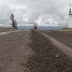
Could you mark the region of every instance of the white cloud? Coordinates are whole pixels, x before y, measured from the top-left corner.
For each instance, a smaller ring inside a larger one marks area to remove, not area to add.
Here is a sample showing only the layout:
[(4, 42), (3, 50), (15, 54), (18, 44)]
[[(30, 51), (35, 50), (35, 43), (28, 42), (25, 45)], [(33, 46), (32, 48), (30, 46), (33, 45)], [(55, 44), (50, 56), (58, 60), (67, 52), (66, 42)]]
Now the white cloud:
[(26, 9), (28, 7), (25, 5), (17, 5), (19, 4), (15, 5), (11, 4), (9, 5), (11, 9)]
[(6, 24), (10, 25), (11, 23), (10, 18), (10, 14), (13, 13), (17, 22), (18, 22), (18, 25), (26, 25), (26, 24), (28, 25), (37, 23), (42, 26), (42, 25), (45, 26), (43, 25), (48, 26), (66, 26), (67, 24), (68, 17), (69, 7), (69, 3), (71, 2), (72, 4), (72, 1), (68, 2), (70, 1), (68, 0), (0, 0), (0, 23), (4, 25), (8, 25)]

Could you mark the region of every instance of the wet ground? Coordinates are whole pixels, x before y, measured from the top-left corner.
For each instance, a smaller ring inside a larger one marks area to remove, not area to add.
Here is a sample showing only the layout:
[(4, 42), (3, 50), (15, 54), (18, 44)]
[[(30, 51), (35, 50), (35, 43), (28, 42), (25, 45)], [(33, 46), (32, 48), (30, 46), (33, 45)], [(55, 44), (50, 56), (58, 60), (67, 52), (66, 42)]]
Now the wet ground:
[[(28, 30), (29, 31), (25, 30), (27, 31), (23, 30), (25, 31), (12, 32), (8, 34), (4, 35), (0, 35), (0, 72), (72, 72), (72, 59), (68, 57), (65, 53), (60, 50), (49, 40), (43, 35), (38, 31)], [(51, 34), (50, 32), (52, 31), (42, 31), (40, 32), (45, 32), (43, 33), (50, 35), (48, 36), (52, 36), (56, 33), (53, 31), (54, 33)], [(58, 38), (57, 36), (56, 38)]]

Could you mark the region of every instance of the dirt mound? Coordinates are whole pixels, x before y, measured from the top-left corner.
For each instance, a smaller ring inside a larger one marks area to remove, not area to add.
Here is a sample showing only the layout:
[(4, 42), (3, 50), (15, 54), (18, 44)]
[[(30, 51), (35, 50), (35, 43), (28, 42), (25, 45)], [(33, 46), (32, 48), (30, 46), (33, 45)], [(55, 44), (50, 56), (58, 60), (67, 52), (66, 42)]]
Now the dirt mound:
[(44, 30), (42, 31), (40, 32), (42, 32), (53, 38), (62, 43), (71, 48), (72, 48), (72, 31), (50, 31), (46, 30), (48, 31)]

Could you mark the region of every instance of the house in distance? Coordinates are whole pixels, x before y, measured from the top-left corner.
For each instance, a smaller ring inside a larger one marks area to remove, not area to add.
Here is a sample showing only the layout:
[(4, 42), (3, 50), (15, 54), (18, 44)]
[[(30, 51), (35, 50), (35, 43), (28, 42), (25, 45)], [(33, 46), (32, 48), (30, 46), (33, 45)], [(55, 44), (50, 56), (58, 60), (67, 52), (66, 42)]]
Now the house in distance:
[(71, 9), (71, 5), (70, 3), (69, 15), (68, 24), (68, 28), (72, 28), (72, 14)]

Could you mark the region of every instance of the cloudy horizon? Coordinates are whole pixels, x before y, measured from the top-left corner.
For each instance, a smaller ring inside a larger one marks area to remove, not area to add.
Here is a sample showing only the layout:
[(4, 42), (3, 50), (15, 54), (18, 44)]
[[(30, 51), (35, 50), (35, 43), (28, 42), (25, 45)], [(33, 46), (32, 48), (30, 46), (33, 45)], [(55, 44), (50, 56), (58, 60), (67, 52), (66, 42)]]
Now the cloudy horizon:
[(70, 2), (72, 5), (72, 2), (68, 0), (0, 0), (0, 26), (9, 25), (11, 24), (10, 15), (13, 13), (15, 17), (16, 22), (17, 20), (18, 25), (22, 26), (23, 25), (27, 25), (38, 24), (40, 26), (67, 26), (68, 22), (68, 17), (70, 5), (69, 7)]

